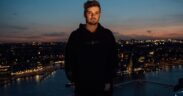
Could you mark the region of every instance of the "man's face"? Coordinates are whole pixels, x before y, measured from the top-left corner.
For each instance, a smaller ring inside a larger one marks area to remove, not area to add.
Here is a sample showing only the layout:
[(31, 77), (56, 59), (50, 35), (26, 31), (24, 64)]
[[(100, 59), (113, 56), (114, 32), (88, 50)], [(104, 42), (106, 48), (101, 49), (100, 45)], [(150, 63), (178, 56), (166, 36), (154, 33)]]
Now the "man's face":
[(89, 7), (86, 12), (85, 14), (86, 22), (86, 23), (91, 25), (95, 25), (99, 23), (100, 15), (100, 11), (99, 7), (95, 6), (91, 7)]

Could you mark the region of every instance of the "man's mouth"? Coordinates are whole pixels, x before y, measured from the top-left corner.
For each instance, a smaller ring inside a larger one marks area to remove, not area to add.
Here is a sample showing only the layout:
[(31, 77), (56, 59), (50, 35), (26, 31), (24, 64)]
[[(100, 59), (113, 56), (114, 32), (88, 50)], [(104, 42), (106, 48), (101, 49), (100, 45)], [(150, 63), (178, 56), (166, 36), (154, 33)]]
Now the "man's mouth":
[(91, 20), (96, 20), (96, 18), (91, 18)]

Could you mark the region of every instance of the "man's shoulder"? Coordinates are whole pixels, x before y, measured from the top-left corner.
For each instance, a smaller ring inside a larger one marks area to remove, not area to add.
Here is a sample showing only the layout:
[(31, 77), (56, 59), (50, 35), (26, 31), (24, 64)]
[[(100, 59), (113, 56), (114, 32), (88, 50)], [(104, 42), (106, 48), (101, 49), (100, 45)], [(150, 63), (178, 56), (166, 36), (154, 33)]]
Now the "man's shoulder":
[(112, 31), (110, 29), (106, 28), (104, 28), (105, 32), (109, 34), (112, 34)]
[(70, 35), (70, 36), (75, 37), (79, 34), (80, 34), (79, 29), (75, 29), (77, 30), (72, 31)]
[(109, 29), (107, 28), (102, 29), (104, 30), (105, 34), (109, 36), (113, 36), (113, 32)]
[(103, 31), (103, 33), (108, 34), (112, 34), (112, 31), (109, 29), (105, 27), (99, 23), (99, 28), (100, 26), (101, 31)]
[(107, 39), (108, 37), (108, 40), (112, 40), (115, 41), (115, 38), (112, 31), (110, 29), (103, 27), (103, 32), (104, 30), (103, 34), (104, 32)]
[(78, 33), (78, 29), (75, 30), (70, 33), (74, 35)]

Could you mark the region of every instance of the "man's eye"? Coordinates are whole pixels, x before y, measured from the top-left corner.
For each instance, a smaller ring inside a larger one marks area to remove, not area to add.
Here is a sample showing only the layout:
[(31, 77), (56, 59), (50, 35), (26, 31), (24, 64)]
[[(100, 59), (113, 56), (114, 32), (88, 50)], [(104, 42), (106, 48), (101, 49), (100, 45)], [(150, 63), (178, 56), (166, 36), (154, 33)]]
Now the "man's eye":
[(93, 14), (91, 12), (87, 12), (87, 14)]

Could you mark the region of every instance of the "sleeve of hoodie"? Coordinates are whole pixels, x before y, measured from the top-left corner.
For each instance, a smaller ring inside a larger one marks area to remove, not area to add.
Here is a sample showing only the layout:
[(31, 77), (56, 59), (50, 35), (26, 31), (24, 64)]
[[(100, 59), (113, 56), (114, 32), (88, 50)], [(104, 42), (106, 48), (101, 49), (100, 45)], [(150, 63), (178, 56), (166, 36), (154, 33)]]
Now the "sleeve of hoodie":
[(74, 69), (74, 50), (75, 42), (74, 44), (75, 39), (74, 41), (75, 38), (74, 33), (73, 31), (70, 36), (66, 45), (65, 52), (65, 65), (64, 69), (65, 67), (65, 72), (68, 79), (72, 82), (74, 82), (74, 73), (73, 75), (74, 71), (73, 73)]
[(110, 42), (109, 40), (110, 44), (110, 49), (109, 53), (110, 51), (109, 56), (109, 75), (107, 80), (109, 80), (106, 82), (111, 82), (115, 76), (117, 71), (119, 59), (118, 56), (117, 45), (114, 37), (112, 32), (109, 30), (110, 36)]

